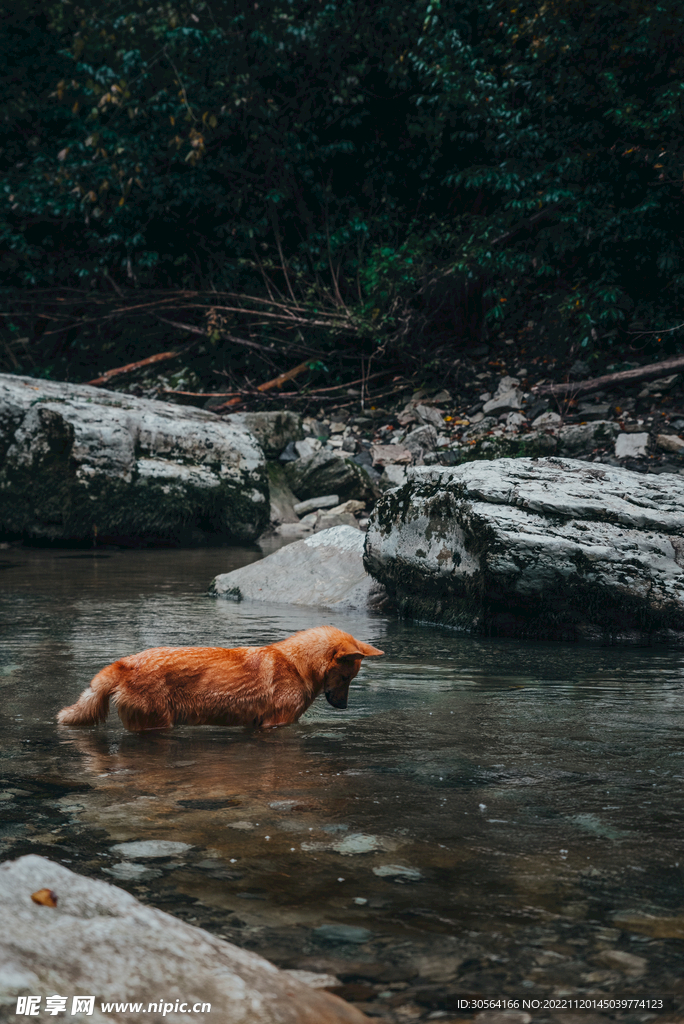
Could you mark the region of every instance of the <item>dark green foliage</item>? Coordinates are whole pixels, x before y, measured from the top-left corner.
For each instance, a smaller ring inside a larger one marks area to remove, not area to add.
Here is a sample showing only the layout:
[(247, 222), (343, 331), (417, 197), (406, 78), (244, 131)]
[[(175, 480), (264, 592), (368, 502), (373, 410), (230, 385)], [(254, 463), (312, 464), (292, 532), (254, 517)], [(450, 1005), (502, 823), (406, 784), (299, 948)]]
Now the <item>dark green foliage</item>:
[[(4, 117), (0, 123), (1, 239), (4, 283), (9, 286), (112, 288), (219, 288), (264, 295), (268, 279), (286, 304), (296, 299), (314, 315), (320, 308), (347, 310), (358, 336), (372, 348), (389, 337), (409, 355), (494, 333), (520, 331), (531, 314), (549, 336), (585, 351), (679, 324), (684, 285), (680, 261), (683, 170), (684, 23), (676, 0), (521, 3), (486, 0), (388, 2), (276, 0), (254, 3), (189, 0), (153, 5), (136, 0), (99, 0), (85, 7), (32, 0), (5, 18), (0, 41)], [(662, 339), (677, 344), (677, 331)]]

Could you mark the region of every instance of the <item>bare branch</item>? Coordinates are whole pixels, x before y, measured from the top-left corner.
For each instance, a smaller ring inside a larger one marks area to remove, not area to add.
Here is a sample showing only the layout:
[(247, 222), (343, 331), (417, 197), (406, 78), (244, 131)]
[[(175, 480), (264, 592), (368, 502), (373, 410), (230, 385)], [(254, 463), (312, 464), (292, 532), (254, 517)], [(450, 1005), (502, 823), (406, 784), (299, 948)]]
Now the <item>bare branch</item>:
[(568, 395), (576, 396), (602, 390), (610, 389), (643, 381), (655, 380), (680, 370), (684, 370), (684, 354), (658, 363), (650, 364), (633, 369), (603, 376), (584, 381), (538, 386), (532, 389), (535, 395), (550, 395), (556, 397), (560, 397)]

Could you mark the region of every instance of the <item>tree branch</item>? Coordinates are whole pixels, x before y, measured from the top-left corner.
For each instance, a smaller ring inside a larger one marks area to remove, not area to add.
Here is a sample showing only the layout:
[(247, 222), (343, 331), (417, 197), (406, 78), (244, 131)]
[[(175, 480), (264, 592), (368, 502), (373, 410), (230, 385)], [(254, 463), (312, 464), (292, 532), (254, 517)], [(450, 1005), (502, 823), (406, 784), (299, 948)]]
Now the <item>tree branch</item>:
[(643, 381), (654, 380), (684, 369), (684, 354), (658, 363), (650, 364), (630, 370), (610, 374), (584, 381), (538, 386), (532, 389), (533, 393), (537, 395), (550, 395), (555, 397), (576, 396), (606, 389), (610, 389)]

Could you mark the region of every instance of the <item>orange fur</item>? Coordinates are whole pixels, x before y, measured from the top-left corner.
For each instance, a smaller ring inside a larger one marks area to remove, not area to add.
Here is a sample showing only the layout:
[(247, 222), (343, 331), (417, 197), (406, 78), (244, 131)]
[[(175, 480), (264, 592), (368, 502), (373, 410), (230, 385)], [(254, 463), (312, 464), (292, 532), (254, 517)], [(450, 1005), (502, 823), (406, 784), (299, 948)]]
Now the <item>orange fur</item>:
[(218, 648), (155, 648), (116, 661), (99, 672), (75, 704), (60, 711), (56, 719), (62, 725), (94, 725), (106, 719), (111, 698), (125, 727), (131, 731), (166, 729), (178, 723), (270, 728), (295, 723), (322, 691), (333, 707), (346, 708), (350, 682), (358, 673), (363, 656), (375, 656), (385, 653), (332, 626), (323, 626), (300, 632), (282, 641), (264, 647)]

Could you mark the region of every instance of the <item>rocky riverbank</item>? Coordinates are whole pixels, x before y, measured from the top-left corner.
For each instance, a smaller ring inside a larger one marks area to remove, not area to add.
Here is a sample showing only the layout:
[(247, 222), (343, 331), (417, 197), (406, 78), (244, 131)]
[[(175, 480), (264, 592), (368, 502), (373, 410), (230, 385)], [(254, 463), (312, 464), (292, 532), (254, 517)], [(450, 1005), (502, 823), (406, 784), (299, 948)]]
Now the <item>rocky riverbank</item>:
[(0, 374), (0, 538), (42, 543), (150, 543), (173, 544), (254, 540), (268, 523), (268, 486), (264, 453), (254, 437), (242, 425), (226, 423), (210, 412), (108, 392), (98, 388)]
[[(90, 1015), (101, 1024), (116, 1021), (138, 1021), (142, 1012), (150, 1022), (187, 1020), (192, 1006), (192, 1019), (199, 1022), (219, 1019), (237, 1024), (361, 1024), (369, 1018), (347, 1003), (315, 986), (317, 980), (339, 985), (337, 979), (301, 972), (283, 972), (263, 958), (152, 907), (144, 906), (134, 896), (115, 886), (77, 874), (47, 858), (31, 855), (0, 865), (0, 918), (4, 923), (0, 945), (0, 1003), (17, 1005), (17, 1020), (22, 1014), (17, 1002), (21, 997), (37, 999), (35, 1011), (60, 1012), (60, 999), (72, 1009), (74, 997), (84, 996), (84, 1006), (71, 1014), (72, 1019), (86, 1021)], [(187, 848), (187, 844), (167, 842), (167, 846)], [(137, 847), (155, 846), (144, 842)]]
[(387, 493), (375, 507), (366, 540), (364, 564), (405, 616), (476, 631), (526, 638), (606, 638), (631, 641), (684, 641), (684, 479), (678, 475), (647, 476), (620, 469), (562, 458), (523, 459), (472, 462), (455, 468), (431, 467), (410, 470), (408, 483)]

